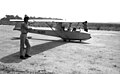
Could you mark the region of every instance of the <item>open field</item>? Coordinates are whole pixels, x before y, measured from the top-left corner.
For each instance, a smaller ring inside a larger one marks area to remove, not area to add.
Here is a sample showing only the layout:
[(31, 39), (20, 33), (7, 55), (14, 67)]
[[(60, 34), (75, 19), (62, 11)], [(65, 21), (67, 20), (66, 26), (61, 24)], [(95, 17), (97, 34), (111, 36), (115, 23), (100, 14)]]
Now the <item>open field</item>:
[(88, 23), (88, 28), (94, 30), (102, 30), (115, 31), (120, 31), (120, 23)]
[(31, 46), (31, 53), (32, 57), (25, 60), (23, 60), (19, 59), (19, 38), (20, 32), (18, 31), (13, 31), (14, 26), (10, 26), (0, 25), (0, 74), (120, 74), (120, 31), (107, 31), (93, 30), (89, 30), (90, 35), (91, 33), (92, 38), (86, 41), (79, 43), (79, 41), (65, 42), (63, 42), (60, 38), (49, 36), (35, 34), (29, 33), (28, 35), (33, 37), (30, 39), (29, 39)]

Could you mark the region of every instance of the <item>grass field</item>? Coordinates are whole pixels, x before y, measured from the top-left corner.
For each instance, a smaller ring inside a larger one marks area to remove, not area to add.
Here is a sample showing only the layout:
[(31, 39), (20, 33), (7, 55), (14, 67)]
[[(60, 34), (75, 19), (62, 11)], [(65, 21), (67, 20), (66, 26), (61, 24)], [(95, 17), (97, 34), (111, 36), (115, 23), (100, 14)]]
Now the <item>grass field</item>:
[(116, 23), (88, 23), (88, 27), (89, 29), (100, 30), (109, 30), (116, 31), (120, 31), (120, 24)]
[(31, 45), (31, 50), (30, 55), (31, 53), (32, 57), (24, 60), (19, 59), (20, 44), (20, 40), (19, 39), (20, 33), (19, 31), (15, 31), (13, 30), (14, 26), (2, 25), (0, 25), (0, 74), (120, 74), (120, 32), (116, 31), (109, 31), (93, 30), (89, 30), (89, 32), (87, 33), (91, 34), (91, 39), (85, 41), (79, 42), (78, 41), (64, 42), (59, 38), (57, 37), (49, 36), (38, 34), (29, 33), (28, 36), (32, 36), (32, 37), (29, 41)]

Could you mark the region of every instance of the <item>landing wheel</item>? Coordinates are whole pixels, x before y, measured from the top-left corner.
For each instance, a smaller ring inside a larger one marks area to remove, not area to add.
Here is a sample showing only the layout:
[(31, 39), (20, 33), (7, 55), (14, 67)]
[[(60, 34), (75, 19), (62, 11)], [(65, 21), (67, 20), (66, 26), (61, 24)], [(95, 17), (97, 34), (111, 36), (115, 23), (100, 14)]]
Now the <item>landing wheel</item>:
[(31, 36), (26, 37), (29, 39), (30, 39), (33, 37)]
[(68, 40), (64, 39), (62, 40), (65, 42)]

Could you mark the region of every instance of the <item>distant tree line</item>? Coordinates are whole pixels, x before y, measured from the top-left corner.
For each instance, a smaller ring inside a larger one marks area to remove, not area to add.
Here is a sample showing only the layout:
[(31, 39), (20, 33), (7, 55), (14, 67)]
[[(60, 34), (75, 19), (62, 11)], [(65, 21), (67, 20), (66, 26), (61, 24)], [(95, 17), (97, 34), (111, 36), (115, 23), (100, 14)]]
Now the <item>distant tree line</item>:
[(20, 16), (16, 15), (17, 16), (11, 15), (5, 15), (5, 17), (1, 18), (1, 22), (2, 20), (5, 21), (9, 21), (11, 19), (22, 19)]
[(30, 16), (30, 19), (46, 19), (57, 20), (64, 20), (60, 18), (54, 18), (48, 17), (50, 18), (42, 17), (37, 17), (33, 16), (35, 17)]
[[(3, 20), (9, 21), (11, 19), (21, 19), (23, 18), (17, 15), (13, 16), (15, 15), (4, 15), (6, 16), (0, 19)], [(30, 16), (30, 19), (46, 19), (59, 20), (64, 20), (60, 18), (53, 18), (49, 17), (49, 18), (44, 17), (40, 17)]]

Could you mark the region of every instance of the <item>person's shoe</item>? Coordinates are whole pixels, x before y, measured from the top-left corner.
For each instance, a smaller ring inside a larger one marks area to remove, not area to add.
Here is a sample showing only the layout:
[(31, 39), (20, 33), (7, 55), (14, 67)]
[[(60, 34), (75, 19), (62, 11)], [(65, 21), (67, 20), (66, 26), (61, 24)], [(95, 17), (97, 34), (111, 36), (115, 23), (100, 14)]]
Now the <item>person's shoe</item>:
[(22, 56), (20, 56), (20, 59), (26, 59), (26, 57)]
[(32, 57), (30, 55), (26, 54), (25, 55), (26, 58)]

